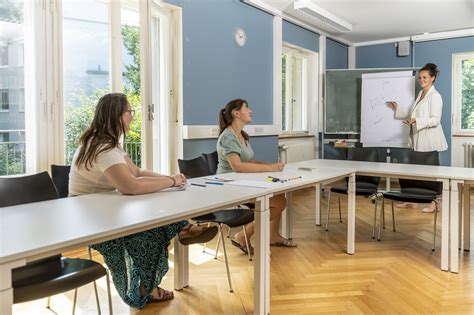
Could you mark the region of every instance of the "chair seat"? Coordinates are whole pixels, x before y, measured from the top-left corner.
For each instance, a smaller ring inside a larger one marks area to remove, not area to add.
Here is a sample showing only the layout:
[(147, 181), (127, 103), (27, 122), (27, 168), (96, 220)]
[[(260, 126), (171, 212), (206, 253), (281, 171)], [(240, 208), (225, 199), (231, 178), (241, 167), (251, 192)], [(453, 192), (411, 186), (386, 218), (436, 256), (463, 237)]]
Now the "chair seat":
[(237, 209), (220, 210), (212, 213), (192, 218), (198, 222), (210, 222), (221, 223), (226, 225), (232, 228), (244, 225), (249, 223), (254, 220), (254, 211), (252, 210), (236, 208)]
[(25, 266), (14, 269), (12, 273), (12, 282), (14, 303), (20, 303), (47, 297), (71, 290), (96, 280), (106, 275), (108, 271), (100, 264), (91, 260), (67, 258), (57, 255), (38, 261), (30, 263)]
[(383, 193), (383, 197), (386, 199), (405, 202), (422, 203), (429, 203), (437, 197), (437, 193), (433, 191), (422, 189), (412, 188), (414, 189), (405, 189), (401, 192), (391, 191)]
[[(375, 194), (377, 191), (378, 185), (373, 184), (371, 183), (361, 182), (357, 182), (356, 185), (356, 195), (363, 196), (369, 196)], [(337, 186), (331, 187), (331, 192), (333, 192), (341, 194), (347, 194), (348, 192), (348, 187), (349, 186), (346, 185), (342, 186)]]

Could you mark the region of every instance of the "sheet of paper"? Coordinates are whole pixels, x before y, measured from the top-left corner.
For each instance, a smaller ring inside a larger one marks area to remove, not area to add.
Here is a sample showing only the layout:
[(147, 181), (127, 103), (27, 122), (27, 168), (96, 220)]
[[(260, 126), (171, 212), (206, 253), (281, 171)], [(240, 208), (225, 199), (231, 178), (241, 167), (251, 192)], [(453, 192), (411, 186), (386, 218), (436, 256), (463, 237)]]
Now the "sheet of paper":
[(205, 180), (215, 181), (222, 182), (229, 182), (234, 180), (232, 179), (231, 179), (219, 176), (207, 176), (209, 177), (204, 177)]
[(159, 191), (161, 192), (170, 192), (179, 191), (183, 191), (187, 188), (185, 186), (182, 186), (178, 187), (174, 187), (166, 188)]

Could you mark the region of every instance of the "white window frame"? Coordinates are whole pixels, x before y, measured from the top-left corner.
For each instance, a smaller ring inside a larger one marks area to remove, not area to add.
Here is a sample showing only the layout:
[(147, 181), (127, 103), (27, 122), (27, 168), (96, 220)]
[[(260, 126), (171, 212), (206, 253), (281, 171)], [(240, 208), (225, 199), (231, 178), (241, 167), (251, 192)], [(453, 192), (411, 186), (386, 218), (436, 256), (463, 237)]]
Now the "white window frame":
[(452, 135), (469, 135), (474, 136), (474, 129), (461, 129), (461, 112), (462, 102), (461, 104), (462, 96), (462, 61), (468, 59), (474, 59), (474, 52), (467, 52), (463, 53), (457, 53), (452, 55)]
[[(283, 53), (287, 54), (286, 71), (286, 107), (287, 111), (286, 116), (286, 125), (289, 126), (288, 130), (283, 130), (283, 124), (281, 134), (284, 135), (298, 135), (317, 134), (318, 112), (318, 62), (319, 58), (318, 53), (287, 43), (283, 43), (282, 52)], [(293, 130), (293, 128), (290, 117), (292, 117), (291, 106), (291, 96), (290, 98), (292, 88), (291, 84), (292, 80), (292, 73), (291, 69), (292, 65), (292, 56), (297, 56), (303, 58), (305, 65), (303, 69), (305, 79), (303, 83), (303, 130)], [(282, 114), (282, 105), (280, 101), (279, 110)], [(283, 93), (280, 89), (280, 95)]]

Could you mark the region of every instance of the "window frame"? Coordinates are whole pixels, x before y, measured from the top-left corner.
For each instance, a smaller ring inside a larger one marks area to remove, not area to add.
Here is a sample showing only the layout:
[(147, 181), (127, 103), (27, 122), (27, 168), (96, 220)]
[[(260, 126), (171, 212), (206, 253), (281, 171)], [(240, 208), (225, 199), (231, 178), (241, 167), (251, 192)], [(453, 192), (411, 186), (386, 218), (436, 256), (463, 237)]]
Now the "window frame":
[(470, 59), (474, 59), (474, 52), (464, 52), (462, 53), (458, 53), (452, 54), (452, 135), (467, 135), (474, 136), (474, 129), (462, 129), (461, 126), (462, 95), (462, 64), (463, 60)]
[[(281, 135), (306, 135), (310, 133), (311, 118), (309, 87), (311, 84), (311, 54), (304, 51), (300, 48), (292, 45), (284, 44), (282, 48), (282, 59), (283, 54), (286, 54), (286, 72), (285, 89), (286, 93), (285, 98), (285, 123), (287, 130), (283, 129), (282, 117), (281, 121), (282, 125)], [(293, 58), (294, 56), (302, 59), (303, 68), (302, 69), (303, 74), (302, 91), (302, 112), (303, 130), (294, 130), (292, 118), (293, 115), (291, 103), (292, 95), (292, 85), (293, 81), (292, 74)], [(281, 102), (281, 112), (283, 116), (283, 102)], [(283, 98), (283, 90), (282, 92), (282, 100)], [(283, 72), (282, 74), (282, 81), (283, 79)]]

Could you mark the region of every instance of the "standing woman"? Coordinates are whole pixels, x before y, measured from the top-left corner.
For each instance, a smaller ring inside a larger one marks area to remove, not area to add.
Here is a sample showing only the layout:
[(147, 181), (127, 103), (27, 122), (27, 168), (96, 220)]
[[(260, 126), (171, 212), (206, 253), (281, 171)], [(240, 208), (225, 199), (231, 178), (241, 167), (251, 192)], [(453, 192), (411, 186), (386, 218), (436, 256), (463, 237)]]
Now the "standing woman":
[[(70, 173), (69, 192), (73, 196), (117, 190), (125, 195), (133, 195), (157, 192), (164, 188), (180, 186), (186, 184), (186, 178), (181, 174), (167, 176), (138, 168), (124, 152), (119, 140), (129, 131), (133, 113), (125, 94), (116, 93), (103, 95), (98, 102), (93, 120), (90, 126), (83, 134), (80, 139), (80, 145), (74, 155)], [(162, 279), (168, 270), (168, 247), (170, 240), (178, 234), (181, 243), (186, 245), (208, 241), (214, 237), (217, 232), (217, 228), (207, 228), (191, 225), (185, 220), (91, 246), (101, 253), (111, 273), (114, 284), (120, 296), (126, 304), (138, 308), (143, 308), (146, 303), (167, 301), (173, 298), (173, 292), (165, 290), (159, 287)]]
[[(442, 129), (441, 122), (442, 108), (443, 104), (441, 96), (435, 88), (434, 83), (439, 73), (436, 65), (432, 63), (427, 63), (419, 72), (418, 80), (422, 89), (411, 108), (407, 109), (402, 108), (395, 102), (389, 102), (388, 104), (395, 112), (395, 119), (404, 119), (403, 123), (409, 125), (410, 129), (409, 144), (413, 151), (434, 153), (438, 155), (440, 151), (445, 151), (448, 147), (447, 142)], [(430, 205), (422, 210), (424, 212), (434, 212), (436, 204), (433, 200)], [(409, 207), (414, 204), (404, 203), (398, 207)]]
[[(243, 130), (244, 126), (252, 122), (252, 112), (249, 108), (246, 100), (236, 99), (231, 101), (220, 111), (219, 118), (220, 135), (217, 142), (218, 162), (217, 174), (231, 172), (244, 173), (267, 172), (277, 172), (283, 170), (284, 164), (280, 162), (274, 163), (269, 163), (261, 161), (252, 160), (254, 153), (249, 141), (249, 135)], [(286, 208), (286, 198), (282, 195), (276, 195), (270, 199), (270, 245), (289, 247), (297, 247), (296, 243), (279, 235), (279, 225), (282, 211)], [(235, 234), (232, 244), (238, 247), (247, 254), (244, 231), (242, 231)], [(246, 232), (249, 238), (254, 232), (254, 223), (252, 222), (246, 226)]]

